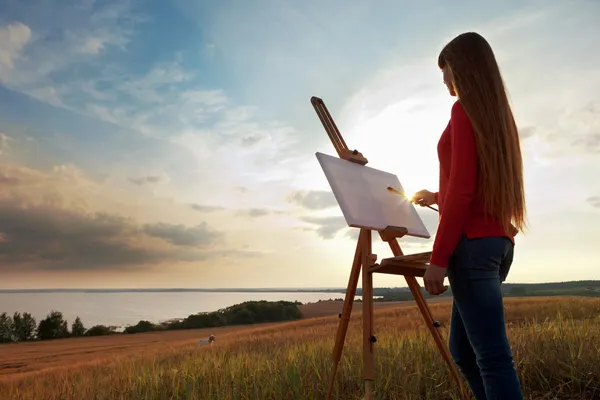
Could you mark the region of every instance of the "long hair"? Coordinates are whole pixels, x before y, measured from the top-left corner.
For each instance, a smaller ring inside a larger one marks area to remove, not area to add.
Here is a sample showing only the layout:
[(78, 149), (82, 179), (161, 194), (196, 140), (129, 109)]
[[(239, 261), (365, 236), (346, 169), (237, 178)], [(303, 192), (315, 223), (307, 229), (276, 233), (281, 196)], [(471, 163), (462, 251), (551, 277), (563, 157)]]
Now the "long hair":
[(439, 69), (449, 67), (457, 97), (469, 118), (474, 130), (479, 162), (479, 193), (483, 200), (486, 214), (498, 220), (505, 232), (514, 234), (526, 228), (526, 212), (523, 175), (523, 165), (518, 131), (506, 93), (505, 86), (495, 56), (489, 43), (478, 33), (469, 32), (457, 36), (443, 48), (438, 58)]

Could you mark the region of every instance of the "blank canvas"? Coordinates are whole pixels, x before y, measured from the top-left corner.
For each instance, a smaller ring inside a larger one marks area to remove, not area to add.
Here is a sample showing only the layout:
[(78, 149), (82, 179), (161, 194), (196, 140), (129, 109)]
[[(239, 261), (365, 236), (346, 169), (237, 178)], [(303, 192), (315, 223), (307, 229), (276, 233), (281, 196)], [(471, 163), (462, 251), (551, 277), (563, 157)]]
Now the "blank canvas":
[(389, 226), (402, 227), (408, 229), (408, 235), (425, 238), (431, 238), (429, 233), (413, 204), (404, 197), (387, 190), (388, 185), (404, 193), (404, 189), (396, 175), (336, 157), (317, 152), (316, 156), (321, 166), (344, 216), (348, 226), (376, 230), (382, 230)]

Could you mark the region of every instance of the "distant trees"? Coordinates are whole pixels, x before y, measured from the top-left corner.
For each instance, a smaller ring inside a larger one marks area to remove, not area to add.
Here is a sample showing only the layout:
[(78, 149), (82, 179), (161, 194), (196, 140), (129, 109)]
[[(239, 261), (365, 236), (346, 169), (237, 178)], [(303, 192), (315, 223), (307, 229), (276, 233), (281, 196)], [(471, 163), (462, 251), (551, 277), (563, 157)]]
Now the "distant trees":
[(140, 320), (136, 325), (132, 326), (128, 326), (124, 331), (124, 333), (134, 333), (149, 332), (155, 330), (156, 330), (156, 328), (154, 324), (150, 322), (145, 320)]
[(75, 337), (77, 337), (84, 336), (86, 331), (84, 325), (78, 315), (72, 324), (71, 331), (71, 335)]
[(79, 316), (76, 317), (71, 326), (71, 330), (69, 333), (67, 322), (63, 318), (62, 313), (57, 311), (52, 311), (44, 320), (40, 321), (37, 330), (37, 335), (38, 339), (42, 340), (63, 338), (72, 337), (95, 336), (101, 336), (116, 333), (116, 327), (112, 326), (98, 325), (86, 330)]
[(26, 341), (34, 339), (36, 330), (36, 322), (32, 315), (28, 313), (21, 314), (16, 311), (13, 316), (13, 333), (15, 341)]
[(516, 286), (511, 288), (510, 287), (509, 294), (512, 296), (525, 296), (528, 294), (527, 291), (526, 287), (522, 286)]
[(37, 338), (41, 340), (47, 340), (52, 339), (65, 338), (69, 336), (69, 332), (67, 322), (63, 318), (62, 312), (52, 310), (45, 319), (41, 320), (38, 326), (36, 334)]
[(14, 341), (14, 328), (13, 319), (5, 313), (0, 314), (0, 343), (5, 343)]
[(154, 324), (148, 321), (141, 321), (137, 324), (126, 328), (123, 332), (128, 334), (164, 330), (198, 329), (203, 328), (210, 328), (231, 325), (240, 325), (269, 322), (279, 322), (295, 320), (302, 318), (302, 314), (299, 308), (300, 302), (276, 301), (277, 302), (261, 301), (247, 301), (218, 311), (193, 314), (183, 319), (160, 324)]
[[(278, 322), (296, 320), (302, 318), (302, 314), (298, 306), (303, 303), (297, 302), (279, 301), (275, 302), (263, 301), (249, 301), (213, 312), (192, 314), (181, 320), (176, 320), (160, 324), (155, 324), (149, 321), (143, 320), (132, 326), (128, 326), (123, 333), (128, 334), (165, 330), (195, 329), (216, 327), (230, 325), (238, 325), (268, 322)], [(16, 313), (11, 317), (6, 312), (0, 315), (0, 343), (34, 340), (50, 340), (70, 337), (99, 336), (117, 334), (115, 326), (95, 325), (87, 331), (78, 315), (73, 322), (70, 329), (61, 312), (52, 310), (47, 316), (36, 324), (36, 320), (29, 313)]]
[(11, 318), (5, 311), (4, 313), (0, 314), (0, 343), (6, 343), (10, 342), (32, 340), (35, 336), (36, 323), (34, 318), (28, 313), (22, 314), (15, 312)]
[(85, 332), (85, 336), (101, 336), (108, 335), (116, 333), (116, 327), (112, 326), (98, 325), (96, 325), (89, 329)]
[(47, 340), (71, 337), (94, 336), (108, 335), (116, 332), (116, 327), (112, 326), (97, 325), (87, 330), (78, 316), (74, 320), (69, 331), (67, 322), (63, 317), (61, 312), (52, 310), (47, 316), (38, 323), (31, 314), (15, 312), (12, 317), (5, 312), (0, 315), (0, 343), (4, 343), (35, 340)]

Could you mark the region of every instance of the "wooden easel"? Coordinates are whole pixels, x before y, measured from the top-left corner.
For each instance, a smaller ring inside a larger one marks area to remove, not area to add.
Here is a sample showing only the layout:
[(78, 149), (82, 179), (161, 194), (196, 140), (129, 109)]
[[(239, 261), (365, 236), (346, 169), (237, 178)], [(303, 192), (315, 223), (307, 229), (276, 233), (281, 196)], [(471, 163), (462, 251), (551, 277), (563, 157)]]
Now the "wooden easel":
[[(438, 328), (440, 324), (433, 318), (416, 277), (423, 277), (428, 265), (431, 252), (404, 255), (397, 239), (408, 233), (406, 228), (389, 226), (383, 230), (378, 231), (380, 238), (389, 244), (394, 257), (383, 259), (380, 264), (376, 264), (377, 255), (372, 254), (372, 231), (368, 229), (360, 229), (353, 262), (336, 337), (333, 353), (333, 366), (328, 387), (327, 400), (331, 398), (336, 375), (343, 348), (351, 314), (359, 277), (362, 273), (363, 369), (363, 375), (365, 386), (365, 400), (372, 400), (374, 393), (374, 344), (377, 338), (373, 333), (373, 273), (391, 274), (404, 276), (409, 288), (441, 354), (448, 366), (458, 386), (463, 399), (468, 400), (461, 378)], [(322, 99), (312, 96), (311, 101), (340, 158), (363, 165), (369, 161), (357, 150), (349, 150), (336, 125), (328, 111)]]

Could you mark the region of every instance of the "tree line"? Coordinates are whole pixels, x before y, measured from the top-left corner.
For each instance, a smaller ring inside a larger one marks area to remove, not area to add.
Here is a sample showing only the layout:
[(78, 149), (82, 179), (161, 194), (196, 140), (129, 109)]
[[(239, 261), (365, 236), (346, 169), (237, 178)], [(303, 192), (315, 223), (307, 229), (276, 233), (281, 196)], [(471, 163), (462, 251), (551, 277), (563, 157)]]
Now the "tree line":
[(302, 314), (300, 308), (301, 302), (277, 301), (273, 302), (263, 300), (259, 301), (249, 301), (231, 306), (217, 311), (193, 314), (183, 319), (170, 321), (159, 324), (155, 324), (148, 321), (139, 321), (136, 325), (125, 328), (124, 333), (137, 333), (154, 331), (211, 328), (223, 326), (240, 325), (273, 322), (281, 322), (295, 320), (302, 318)]
[[(275, 302), (263, 301), (249, 301), (212, 312), (204, 312), (190, 315), (186, 318), (173, 320), (158, 324), (143, 320), (132, 326), (127, 326), (121, 334), (131, 334), (155, 331), (208, 328), (231, 325), (238, 325), (271, 322), (279, 322), (295, 320), (302, 318), (302, 314), (299, 308), (300, 302), (279, 301)], [(71, 337), (100, 336), (112, 334), (120, 334), (114, 326), (96, 325), (86, 330), (78, 315), (70, 326), (60, 311), (52, 310), (46, 317), (37, 323), (32, 314), (15, 312), (11, 317), (5, 312), (0, 315), (0, 343), (18, 342), (22, 341), (58, 339)]]
[[(600, 297), (600, 286), (595, 280), (594, 285), (584, 286), (587, 282), (569, 282), (565, 284), (531, 284), (503, 284), (503, 296), (508, 297), (524, 297), (547, 296), (571, 296)], [(414, 298), (411, 292), (406, 290), (387, 294), (373, 300), (376, 302), (412, 301)], [(452, 291), (450, 286), (446, 292), (436, 296), (431, 295), (421, 286), (421, 291), (426, 299), (452, 297)]]
[(63, 314), (58, 311), (52, 310), (46, 317), (37, 323), (35, 318), (29, 313), (22, 313), (16, 312), (11, 316), (5, 312), (0, 315), (0, 343), (27, 341), (36, 340), (45, 340), (72, 337), (97, 336), (111, 333), (115, 331), (116, 327), (108, 327), (101, 325), (96, 325), (89, 329), (85, 328), (79, 316), (77, 316), (71, 325), (71, 329), (69, 330), (68, 322), (63, 318)]

